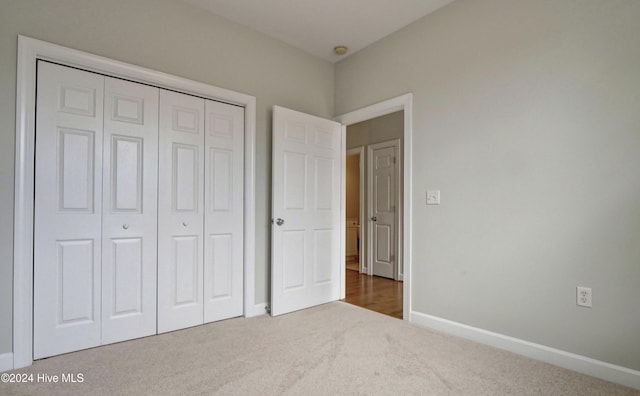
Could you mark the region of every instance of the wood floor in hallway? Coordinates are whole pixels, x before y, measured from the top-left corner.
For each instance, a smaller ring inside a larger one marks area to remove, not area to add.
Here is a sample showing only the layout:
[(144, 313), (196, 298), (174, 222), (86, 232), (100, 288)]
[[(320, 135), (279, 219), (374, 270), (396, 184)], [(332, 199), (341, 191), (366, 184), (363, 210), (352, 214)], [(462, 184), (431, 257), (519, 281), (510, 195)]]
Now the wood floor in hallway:
[(346, 298), (342, 301), (397, 318), (402, 319), (403, 311), (403, 283), (390, 279), (362, 274), (357, 271), (346, 269)]

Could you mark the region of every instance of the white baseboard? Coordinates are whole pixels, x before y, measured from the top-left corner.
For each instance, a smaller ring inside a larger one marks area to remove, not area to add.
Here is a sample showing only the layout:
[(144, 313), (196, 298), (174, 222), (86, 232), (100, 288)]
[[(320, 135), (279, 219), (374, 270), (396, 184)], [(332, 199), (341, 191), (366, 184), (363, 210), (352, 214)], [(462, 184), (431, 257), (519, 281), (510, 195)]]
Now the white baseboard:
[(266, 310), (267, 303), (258, 303), (260, 304), (255, 304), (251, 310), (245, 314), (245, 318), (246, 316), (247, 318), (266, 314), (268, 313)]
[(433, 329), (505, 350), (581, 373), (640, 390), (640, 371), (635, 370), (549, 347), (467, 325), (414, 311), (410, 315), (410, 322), (417, 325)]
[(0, 372), (3, 372), (8, 371), (13, 369), (13, 353), (3, 353), (5, 354), (0, 354)]

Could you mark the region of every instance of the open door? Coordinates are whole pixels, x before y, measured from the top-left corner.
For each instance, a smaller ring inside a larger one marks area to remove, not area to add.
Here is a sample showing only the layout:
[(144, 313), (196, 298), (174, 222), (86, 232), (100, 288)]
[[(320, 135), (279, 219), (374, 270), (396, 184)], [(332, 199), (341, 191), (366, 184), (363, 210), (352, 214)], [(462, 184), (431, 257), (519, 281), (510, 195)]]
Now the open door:
[(280, 107), (274, 105), (273, 114), (272, 204), (272, 253), (271, 314), (275, 316), (337, 300), (340, 296), (340, 250), (342, 234), (340, 214), (341, 152), (341, 127), (339, 123)]

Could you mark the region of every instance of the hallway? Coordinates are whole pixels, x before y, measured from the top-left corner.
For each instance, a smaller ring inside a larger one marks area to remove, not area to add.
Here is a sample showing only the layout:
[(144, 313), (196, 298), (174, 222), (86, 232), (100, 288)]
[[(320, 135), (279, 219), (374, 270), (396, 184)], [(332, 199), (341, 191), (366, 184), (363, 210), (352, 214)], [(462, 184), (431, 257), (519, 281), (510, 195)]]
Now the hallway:
[(369, 276), (365, 274), (361, 274), (356, 270), (346, 269), (346, 298), (342, 301), (355, 305), (400, 319), (402, 319), (403, 313), (403, 283), (390, 279), (374, 276)]

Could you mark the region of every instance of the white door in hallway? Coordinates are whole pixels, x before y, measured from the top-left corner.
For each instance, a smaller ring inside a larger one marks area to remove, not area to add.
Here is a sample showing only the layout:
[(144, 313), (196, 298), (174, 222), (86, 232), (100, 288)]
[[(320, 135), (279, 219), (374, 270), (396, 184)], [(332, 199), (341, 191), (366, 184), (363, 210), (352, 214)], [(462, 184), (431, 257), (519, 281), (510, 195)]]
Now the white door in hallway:
[(105, 344), (156, 334), (157, 208), (158, 125), (158, 88), (107, 77), (105, 81), (104, 126), (103, 194), (102, 277), (102, 344)]
[(398, 140), (370, 145), (368, 149), (369, 165), (369, 176), (370, 218), (369, 225), (371, 246), (369, 255), (371, 262), (370, 267), (373, 275), (395, 279), (397, 271), (397, 245), (396, 239), (397, 225), (397, 198), (398, 192), (397, 161), (399, 144)]
[(203, 99), (161, 89), (160, 94), (159, 188), (158, 249), (158, 334), (203, 323), (203, 244), (204, 222), (204, 134), (205, 108)]
[(272, 252), (271, 315), (278, 315), (340, 299), (340, 242), (343, 235), (340, 225), (341, 143), (341, 124), (284, 108), (275, 105), (273, 112), (272, 206)]
[(103, 108), (104, 76), (38, 61), (36, 138), (34, 241), (34, 359), (40, 358), (101, 345), (101, 312), (102, 168)]

